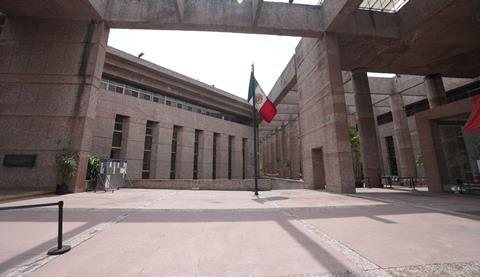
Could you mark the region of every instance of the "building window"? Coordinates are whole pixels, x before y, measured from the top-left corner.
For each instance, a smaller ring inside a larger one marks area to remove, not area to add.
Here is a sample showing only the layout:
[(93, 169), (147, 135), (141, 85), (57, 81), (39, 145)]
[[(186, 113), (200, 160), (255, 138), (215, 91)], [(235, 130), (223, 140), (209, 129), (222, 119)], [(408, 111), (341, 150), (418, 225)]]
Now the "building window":
[(198, 168), (199, 150), (199, 143), (202, 130), (195, 130), (194, 148), (193, 171), (193, 179), (198, 179)]
[(246, 177), (246, 152), (248, 139), (244, 138), (242, 140), (242, 178), (245, 179)]
[(120, 159), (120, 155), (122, 142), (123, 130), (124, 125), (125, 117), (124, 117), (120, 115), (116, 115), (114, 126), (114, 130), (113, 134), (111, 152), (110, 158), (115, 159)]
[(387, 112), (387, 113), (377, 116), (377, 124), (378, 126), (389, 123), (393, 121), (393, 117), (392, 112)]
[(213, 147), (212, 164), (212, 179), (216, 179), (216, 174), (217, 156), (217, 148), (219, 135), (218, 133), (214, 133), (213, 138)]
[(155, 124), (155, 123), (151, 121), (147, 121), (145, 136), (144, 151), (143, 163), (142, 172), (142, 179), (149, 179), (150, 177), (150, 171), (152, 155), (153, 137), (153, 132)]
[(408, 116), (412, 116), (415, 114), (419, 112), (424, 111), (429, 109), (429, 104), (428, 99), (424, 99), (424, 100), (419, 101), (405, 106), (405, 111), (407, 118)]
[(388, 158), (390, 170), (390, 175), (398, 176), (398, 170), (396, 158), (395, 148), (394, 144), (394, 140), (392, 136), (389, 136), (384, 139), (386, 139), (386, 143)]
[(170, 175), (170, 179), (175, 179), (176, 167), (177, 146), (178, 140), (178, 134), (180, 128), (182, 128), (178, 126), (174, 126), (173, 131), (171, 149), (171, 158)]
[(228, 179), (231, 179), (232, 177), (232, 150), (234, 142), (234, 136), (229, 136), (228, 143)]

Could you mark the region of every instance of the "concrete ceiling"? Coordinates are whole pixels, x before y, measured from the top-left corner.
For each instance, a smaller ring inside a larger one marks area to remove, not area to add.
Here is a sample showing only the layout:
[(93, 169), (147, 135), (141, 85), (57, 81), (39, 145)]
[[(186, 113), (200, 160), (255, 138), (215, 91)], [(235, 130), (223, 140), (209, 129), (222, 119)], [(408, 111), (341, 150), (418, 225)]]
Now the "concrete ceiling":
[(322, 6), (267, 2), (260, 0), (244, 0), (241, 5), (235, 0), (72, 0), (65, 1), (55, 0), (23, 0), (21, 1), (0, 1), (0, 11), (11, 17), (57, 18), (64, 19), (104, 19), (111, 28), (136, 28), (217, 31), (225, 32), (256, 33), (310, 37), (320, 37), (325, 31), (337, 33), (343, 70), (350, 70), (360, 67), (368, 68), (369, 71), (421, 75), (440, 73), (445, 76), (474, 78), (480, 75), (480, 37), (477, 32), (480, 28), (480, 1), (472, 0), (411, 0), (396, 14), (360, 10), (356, 9), (362, 0), (325, 0)]

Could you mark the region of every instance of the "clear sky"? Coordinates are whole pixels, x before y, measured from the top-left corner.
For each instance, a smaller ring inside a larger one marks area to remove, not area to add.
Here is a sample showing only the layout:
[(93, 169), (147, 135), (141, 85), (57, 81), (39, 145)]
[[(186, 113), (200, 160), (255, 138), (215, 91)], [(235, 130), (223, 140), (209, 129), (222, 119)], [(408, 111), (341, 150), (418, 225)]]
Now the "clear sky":
[(255, 77), (264, 90), (268, 94), (276, 81), (293, 55), (300, 38), (262, 35), (204, 32), (178, 31), (130, 30), (122, 30), (114, 29), (110, 31), (109, 45), (136, 56), (141, 52), (145, 54), (142, 58), (154, 63), (221, 89), (246, 99), (248, 92), (248, 85), (252, 63), (255, 63)]

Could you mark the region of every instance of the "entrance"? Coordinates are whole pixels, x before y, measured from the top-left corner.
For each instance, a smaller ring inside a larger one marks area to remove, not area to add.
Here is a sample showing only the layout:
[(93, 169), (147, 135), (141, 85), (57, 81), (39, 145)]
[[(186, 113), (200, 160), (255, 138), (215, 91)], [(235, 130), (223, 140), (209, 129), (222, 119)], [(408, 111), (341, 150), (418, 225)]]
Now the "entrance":
[(312, 155), (313, 175), (313, 179), (314, 189), (325, 189), (326, 185), (325, 178), (324, 161), (323, 156), (323, 149), (321, 148), (314, 148), (316, 149), (312, 149)]
[(433, 128), (432, 128), (435, 147), (444, 191), (451, 191), (453, 187), (457, 186), (457, 180), (460, 180), (467, 185), (479, 186), (480, 182), (480, 134), (476, 133), (466, 133), (462, 132), (462, 128), (467, 120), (468, 114), (437, 120), (432, 122)]

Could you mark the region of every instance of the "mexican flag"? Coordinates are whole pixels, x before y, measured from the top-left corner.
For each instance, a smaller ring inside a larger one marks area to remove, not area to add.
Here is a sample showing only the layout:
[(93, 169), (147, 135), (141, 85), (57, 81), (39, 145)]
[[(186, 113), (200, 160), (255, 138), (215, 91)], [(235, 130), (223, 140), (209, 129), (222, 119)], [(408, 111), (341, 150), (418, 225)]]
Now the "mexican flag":
[(263, 120), (270, 123), (275, 116), (277, 111), (273, 103), (270, 101), (261, 88), (255, 78), (253, 70), (252, 70), (250, 79), (249, 88), (248, 98), (248, 102), (253, 105), (254, 95), (255, 97), (255, 108), (260, 114)]

